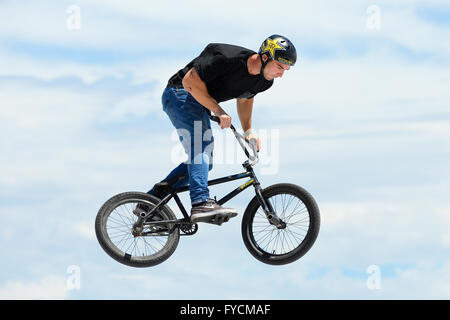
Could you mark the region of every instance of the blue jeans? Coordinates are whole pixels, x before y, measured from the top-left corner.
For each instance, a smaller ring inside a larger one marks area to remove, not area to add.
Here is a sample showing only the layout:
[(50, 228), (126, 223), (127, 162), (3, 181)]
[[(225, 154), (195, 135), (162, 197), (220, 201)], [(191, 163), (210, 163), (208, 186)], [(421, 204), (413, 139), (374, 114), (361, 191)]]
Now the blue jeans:
[[(208, 171), (212, 169), (214, 140), (212, 135), (209, 115), (207, 111), (201, 104), (196, 101), (194, 97), (183, 88), (176, 88), (166, 87), (162, 96), (162, 101), (163, 109), (166, 113), (177, 130), (179, 138), (188, 157), (186, 161), (180, 164), (169, 173), (162, 181), (175, 180), (180, 179), (171, 185), (174, 189), (185, 186), (189, 184), (191, 204), (194, 204), (205, 201), (209, 198), (208, 179)], [(147, 192), (153, 194), (153, 188)]]

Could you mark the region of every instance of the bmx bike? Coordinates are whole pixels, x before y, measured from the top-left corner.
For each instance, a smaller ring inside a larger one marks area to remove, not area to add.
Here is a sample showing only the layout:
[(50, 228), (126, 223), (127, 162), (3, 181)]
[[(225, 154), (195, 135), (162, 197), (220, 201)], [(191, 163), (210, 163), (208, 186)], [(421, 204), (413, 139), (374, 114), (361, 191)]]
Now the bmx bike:
[[(251, 186), (254, 187), (255, 195), (249, 203), (242, 217), (241, 232), (244, 244), (250, 253), (261, 262), (273, 265), (281, 265), (291, 263), (302, 257), (313, 245), (318, 235), (320, 226), (320, 212), (315, 200), (303, 187), (289, 183), (278, 183), (263, 189), (255, 174), (253, 167), (259, 161), (255, 139), (247, 140), (232, 125), (230, 127), (248, 159), (241, 165), (245, 168), (244, 172), (208, 181), (209, 186), (245, 178), (250, 179), (216, 202), (221, 205)], [(162, 263), (173, 254), (179, 242), (180, 236), (193, 236), (198, 230), (198, 224), (192, 222), (178, 195), (179, 193), (189, 191), (189, 186), (173, 189), (170, 183), (163, 182), (155, 185), (154, 190), (159, 187), (166, 195), (159, 198), (150, 194), (136, 191), (120, 193), (107, 200), (99, 210), (95, 222), (96, 236), (100, 245), (107, 254), (120, 263), (134, 267), (150, 267)], [(178, 219), (168, 204), (173, 197), (183, 217)], [(228, 220), (228, 216), (221, 216), (209, 222), (219, 225)], [(211, 120), (219, 123), (219, 117), (210, 116)], [(140, 206), (145, 206), (147, 210), (135, 210)], [(247, 148), (250, 147), (251, 154)]]

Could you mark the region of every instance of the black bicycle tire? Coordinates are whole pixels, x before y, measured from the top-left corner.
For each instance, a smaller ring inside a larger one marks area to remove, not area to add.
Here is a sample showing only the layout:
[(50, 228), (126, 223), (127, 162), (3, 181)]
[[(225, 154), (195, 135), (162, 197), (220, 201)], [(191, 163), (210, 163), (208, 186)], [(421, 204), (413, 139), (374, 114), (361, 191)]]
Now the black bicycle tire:
[[(180, 235), (179, 229), (177, 226), (170, 234), (166, 245), (161, 250), (154, 254), (145, 258), (141, 257), (132, 256), (122, 251), (114, 245), (107, 234), (106, 227), (106, 221), (110, 213), (121, 203), (128, 200), (139, 200), (145, 203), (156, 204), (161, 200), (147, 193), (130, 191), (118, 194), (107, 200), (99, 210), (96, 217), (95, 226), (96, 236), (99, 243), (102, 248), (110, 257), (119, 262), (128, 266), (140, 268), (154, 266), (163, 262), (169, 258), (174, 252), (178, 244)], [(159, 212), (168, 220), (176, 220), (176, 217), (172, 210), (165, 204)]]
[(267, 252), (260, 248), (255, 241), (251, 232), (253, 219), (260, 205), (258, 198), (256, 196), (251, 200), (244, 213), (241, 226), (242, 237), (245, 245), (249, 252), (258, 260), (264, 263), (272, 265), (282, 265), (294, 262), (299, 259), (310, 250), (317, 238), (320, 227), (320, 213), (318, 205), (310, 193), (298, 185), (286, 183), (280, 183), (268, 187), (262, 190), (262, 194), (265, 200), (275, 195), (284, 194), (290, 194), (296, 196), (304, 203), (309, 215), (310, 221), (307, 233), (304, 239), (296, 248), (285, 254), (279, 255), (274, 255)]

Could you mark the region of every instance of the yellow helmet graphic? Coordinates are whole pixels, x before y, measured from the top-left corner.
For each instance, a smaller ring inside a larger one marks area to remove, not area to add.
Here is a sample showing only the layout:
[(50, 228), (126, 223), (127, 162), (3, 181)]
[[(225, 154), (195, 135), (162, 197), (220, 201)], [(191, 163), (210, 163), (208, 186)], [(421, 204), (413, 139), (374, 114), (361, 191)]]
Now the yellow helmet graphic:
[(291, 41), (284, 37), (279, 35), (272, 35), (265, 40), (262, 44), (258, 52), (260, 56), (263, 54), (267, 54), (269, 59), (272, 59), (284, 64), (291, 66), (295, 65), (297, 59), (297, 55), (296, 50), (294, 46)]

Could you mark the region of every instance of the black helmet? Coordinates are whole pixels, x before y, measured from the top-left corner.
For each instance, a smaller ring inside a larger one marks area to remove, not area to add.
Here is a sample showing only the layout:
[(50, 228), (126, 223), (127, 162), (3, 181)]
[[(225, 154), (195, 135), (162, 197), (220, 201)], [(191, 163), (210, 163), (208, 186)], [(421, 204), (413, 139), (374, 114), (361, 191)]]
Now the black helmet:
[(297, 59), (297, 55), (296, 50), (293, 44), (287, 38), (280, 35), (272, 35), (265, 40), (264, 41), (261, 46), (258, 53), (260, 57), (264, 54), (267, 54), (268, 58), (267, 62), (272, 59), (284, 64), (291, 66), (294, 66)]

